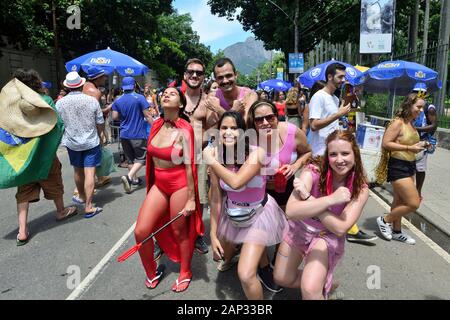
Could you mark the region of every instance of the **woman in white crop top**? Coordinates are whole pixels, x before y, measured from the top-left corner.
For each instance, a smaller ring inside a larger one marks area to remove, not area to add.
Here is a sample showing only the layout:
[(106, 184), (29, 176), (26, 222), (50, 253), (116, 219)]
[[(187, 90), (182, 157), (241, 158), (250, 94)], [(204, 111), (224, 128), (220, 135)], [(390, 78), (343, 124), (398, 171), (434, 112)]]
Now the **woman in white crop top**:
[[(204, 159), (211, 168), (211, 245), (216, 255), (222, 257), (223, 261), (218, 266), (219, 271), (227, 271), (233, 264), (236, 244), (242, 244), (241, 252), (238, 265), (238, 275), (245, 294), (248, 299), (263, 299), (263, 291), (262, 286), (256, 276), (260, 260), (263, 256), (266, 247), (281, 242), (287, 222), (282, 211), (272, 197), (266, 194), (265, 186), (266, 182), (265, 176), (261, 175), (261, 170), (265, 152), (262, 148), (256, 147), (250, 148), (246, 145), (244, 137), (245, 124), (241, 115), (233, 110), (224, 113), (219, 122), (219, 143), (217, 147), (207, 147), (203, 152)], [(254, 216), (245, 224), (237, 223), (230, 218), (228, 212), (244, 212), (252, 209), (256, 210)], [(237, 154), (239, 150), (247, 150), (242, 154)], [(245, 147), (237, 148), (242, 143)]]

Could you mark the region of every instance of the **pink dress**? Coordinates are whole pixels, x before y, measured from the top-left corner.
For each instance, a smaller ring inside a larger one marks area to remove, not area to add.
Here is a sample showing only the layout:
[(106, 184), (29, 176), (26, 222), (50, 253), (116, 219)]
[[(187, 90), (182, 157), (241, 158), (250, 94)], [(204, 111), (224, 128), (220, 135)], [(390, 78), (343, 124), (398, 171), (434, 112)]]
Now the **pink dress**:
[(222, 211), (219, 216), (217, 234), (219, 239), (232, 243), (238, 244), (243, 243), (251, 243), (269, 246), (280, 243), (287, 228), (287, 222), (284, 213), (277, 204), (275, 200), (269, 195), (263, 211), (258, 214), (254, 222), (249, 226), (244, 228), (235, 226), (229, 219), (225, 211), (225, 201), (230, 209), (239, 207), (248, 208), (256, 207), (264, 199), (265, 193), (266, 180), (265, 176), (258, 175), (254, 177), (241, 189), (235, 190), (228, 186), (224, 181), (220, 180), (220, 185), (224, 194), (222, 206)]
[[(332, 285), (334, 269), (342, 257), (344, 253), (345, 237), (339, 237), (330, 231), (321, 223), (319, 219), (311, 218), (301, 220), (288, 220), (289, 229), (284, 236), (284, 241), (292, 248), (298, 249), (298, 251), (304, 256), (305, 260), (318, 240), (323, 239), (326, 243), (328, 251), (328, 268), (324, 290), (324, 296), (327, 298)], [(308, 164), (308, 168), (312, 171), (313, 183), (311, 191), (311, 195), (317, 198), (322, 197), (319, 187), (319, 180), (320, 174), (314, 166)], [(340, 215), (345, 208), (346, 204), (334, 206), (328, 209), (335, 215)]]

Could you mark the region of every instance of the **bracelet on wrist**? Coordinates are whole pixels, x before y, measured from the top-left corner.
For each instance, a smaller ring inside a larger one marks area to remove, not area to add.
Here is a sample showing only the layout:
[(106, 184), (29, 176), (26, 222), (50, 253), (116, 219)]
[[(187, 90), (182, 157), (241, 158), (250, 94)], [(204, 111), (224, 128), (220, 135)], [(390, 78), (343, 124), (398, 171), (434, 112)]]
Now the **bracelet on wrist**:
[(302, 198), (303, 202), (304, 201), (308, 200), (311, 196), (311, 193), (309, 193), (309, 194), (306, 198)]

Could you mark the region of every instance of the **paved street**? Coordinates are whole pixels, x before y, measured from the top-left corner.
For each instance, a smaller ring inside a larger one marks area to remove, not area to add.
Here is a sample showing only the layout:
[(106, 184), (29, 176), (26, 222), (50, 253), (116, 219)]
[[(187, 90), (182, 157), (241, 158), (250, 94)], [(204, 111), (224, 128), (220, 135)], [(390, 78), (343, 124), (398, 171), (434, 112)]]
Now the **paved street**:
[[(84, 219), (82, 214), (64, 222), (55, 222), (53, 203), (46, 200), (30, 205), (29, 224), (32, 237), (29, 243), (22, 247), (16, 247), (17, 219), (14, 188), (0, 191), (0, 299), (63, 299), (70, 298), (87, 300), (106, 299), (168, 300), (173, 299), (201, 300), (210, 299), (245, 299), (234, 267), (224, 274), (217, 271), (211, 252), (206, 255), (193, 254), (193, 281), (186, 293), (174, 294), (170, 289), (177, 276), (178, 266), (170, 262), (164, 256), (160, 261), (166, 265), (166, 275), (156, 290), (147, 290), (144, 285), (145, 275), (137, 253), (122, 264), (116, 262), (117, 256), (135, 244), (132, 233), (138, 210), (145, 193), (145, 186), (128, 195), (124, 193), (119, 177), (126, 171), (120, 168), (118, 172), (113, 173), (113, 183), (101, 189), (94, 199), (105, 210), (93, 219)], [(417, 240), (417, 245), (411, 246), (397, 242), (389, 242), (379, 239), (371, 246), (347, 243), (345, 256), (336, 273), (336, 280), (341, 284), (337, 292), (346, 299), (450, 299), (450, 272), (450, 256), (435, 246), (417, 228), (404, 226), (405, 230)], [(362, 229), (371, 233), (378, 233), (375, 220), (388, 207), (371, 195), (359, 224)], [(74, 186), (73, 173), (64, 150), (60, 150), (58, 154), (63, 164), (66, 205), (69, 204)], [(299, 299), (299, 290), (289, 289), (275, 295), (265, 291), (267, 299)], [(433, 210), (433, 198), (427, 194), (430, 186), (426, 180), (425, 200)], [(77, 269), (80, 271), (81, 284), (75, 289)], [(209, 217), (204, 214), (205, 224), (209, 227)], [(116, 151), (118, 146), (113, 145), (111, 150)]]

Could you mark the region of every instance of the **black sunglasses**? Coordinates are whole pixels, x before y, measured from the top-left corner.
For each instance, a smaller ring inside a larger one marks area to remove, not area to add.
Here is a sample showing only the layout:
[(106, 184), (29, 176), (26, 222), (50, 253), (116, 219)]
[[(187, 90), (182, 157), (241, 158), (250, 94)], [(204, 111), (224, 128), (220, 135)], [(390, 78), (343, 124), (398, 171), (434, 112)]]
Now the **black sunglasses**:
[(259, 117), (255, 117), (254, 119), (255, 123), (263, 123), (264, 119), (268, 122), (273, 122), (275, 119), (276, 118), (275, 114), (270, 114), (268, 115), (267, 115)]
[(203, 76), (204, 76), (205, 72), (200, 70), (188, 70), (190, 69), (186, 70), (186, 74), (189, 76), (193, 76), (195, 74), (200, 77)]

